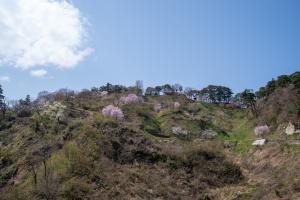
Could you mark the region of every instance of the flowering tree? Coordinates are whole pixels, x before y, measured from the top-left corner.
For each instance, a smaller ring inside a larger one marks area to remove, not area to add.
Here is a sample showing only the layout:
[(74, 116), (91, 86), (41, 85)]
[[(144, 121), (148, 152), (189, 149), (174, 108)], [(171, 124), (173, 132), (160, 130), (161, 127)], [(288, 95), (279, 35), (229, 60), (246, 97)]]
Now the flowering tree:
[(177, 109), (181, 106), (179, 102), (175, 102), (174, 104), (174, 108)]
[(112, 117), (118, 120), (120, 120), (124, 118), (124, 115), (121, 109), (112, 105), (110, 105), (106, 106), (102, 111), (102, 114), (105, 116)]
[(121, 97), (120, 99), (120, 103), (123, 104), (129, 104), (138, 103), (142, 101), (142, 99), (136, 95), (134, 94), (129, 94), (129, 95), (125, 97)]
[(264, 126), (259, 126), (255, 127), (254, 131), (256, 136), (260, 138), (261, 138), (266, 135), (266, 134), (270, 132), (270, 130), (268, 126), (266, 125), (262, 125)]
[(172, 127), (172, 133), (176, 135), (188, 135), (188, 131), (180, 127)]
[(108, 96), (108, 92), (106, 91), (102, 91), (100, 94), (101, 97), (107, 97)]
[(159, 112), (162, 108), (161, 104), (159, 103), (154, 105), (154, 110), (155, 112)]

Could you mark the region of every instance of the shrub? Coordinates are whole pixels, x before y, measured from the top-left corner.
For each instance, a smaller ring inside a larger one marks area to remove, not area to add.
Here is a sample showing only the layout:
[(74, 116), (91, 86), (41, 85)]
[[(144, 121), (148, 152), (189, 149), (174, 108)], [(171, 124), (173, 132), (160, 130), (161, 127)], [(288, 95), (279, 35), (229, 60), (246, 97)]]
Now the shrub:
[(160, 126), (159, 121), (155, 120), (157, 119), (152, 118), (149, 116), (144, 116), (143, 125), (144, 130), (149, 133), (152, 134), (160, 134), (161, 130), (160, 131)]
[(90, 173), (89, 169), (90, 165), (90, 163), (87, 156), (88, 152), (88, 149), (84, 149), (84, 153), (75, 142), (71, 142), (66, 144), (63, 150), (68, 162), (68, 172), (73, 175), (85, 176), (89, 174)]
[(112, 117), (118, 120), (120, 120), (124, 118), (124, 117), (123, 113), (121, 109), (112, 105), (108, 105), (110, 106), (106, 106), (102, 111), (102, 114), (105, 116)]
[(87, 197), (93, 190), (93, 189), (92, 185), (88, 183), (85, 179), (73, 178), (66, 182), (66, 183), (63, 188), (62, 195), (65, 199), (70, 200), (82, 200), (87, 199)]
[(264, 136), (265, 135), (270, 132), (270, 130), (268, 126), (266, 125), (262, 125), (264, 126), (259, 126), (255, 127), (254, 131), (256, 136), (260, 138)]
[(47, 134), (53, 124), (49, 116), (49, 115), (46, 114), (34, 113), (32, 117), (32, 121), (31, 122), (30, 127), (34, 132), (35, 133), (43, 135)]

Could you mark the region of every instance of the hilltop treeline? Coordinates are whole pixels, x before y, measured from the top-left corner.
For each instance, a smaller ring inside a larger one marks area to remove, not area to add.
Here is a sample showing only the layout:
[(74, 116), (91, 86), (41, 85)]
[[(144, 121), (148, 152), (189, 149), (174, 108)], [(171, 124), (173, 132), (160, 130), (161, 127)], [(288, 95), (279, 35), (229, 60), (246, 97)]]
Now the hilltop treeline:
[[(231, 104), (243, 108), (249, 108), (253, 116), (259, 118), (259, 123), (279, 123), (285, 120), (290, 120), (296, 123), (300, 123), (297, 119), (300, 112), (299, 94), (300, 88), (300, 72), (296, 72), (290, 75), (282, 75), (270, 81), (256, 92), (250, 89), (246, 89), (243, 91), (234, 95), (232, 91), (229, 87), (216, 85), (210, 85), (201, 89), (196, 89), (188, 87), (184, 88), (179, 84), (166, 84), (158, 86), (144, 88), (142, 80), (136, 81), (136, 85), (127, 87), (122, 85), (114, 85), (110, 83), (99, 87), (93, 87), (89, 90), (83, 90), (79, 93), (68, 89), (61, 89), (52, 93), (45, 91), (40, 92), (36, 101), (40, 102), (46, 99), (50, 100), (64, 96), (69, 98), (75, 95), (82, 95), (89, 92), (107, 92), (108, 94), (121, 93), (134, 93), (140, 96), (150, 96), (173, 95), (179, 94), (184, 95), (189, 99), (193, 101), (198, 101), (206, 103), (223, 104)], [(6, 102), (2, 88), (0, 87), (0, 105), (1, 117), (3, 118), (6, 111), (9, 107), (13, 107), (20, 116), (24, 115), (25, 116), (30, 115), (30, 110), (29, 106), (30, 102), (30, 97), (28, 94), (25, 99), (21, 99), (17, 101), (12, 101)]]
[(256, 96), (260, 99), (265, 98), (267, 98), (274, 93), (276, 89), (278, 89), (288, 87), (294, 87), (292, 88), (299, 91), (300, 89), (300, 72), (296, 72), (290, 75), (282, 75), (277, 77), (277, 79), (273, 79), (266, 84), (266, 86), (262, 87), (256, 92)]

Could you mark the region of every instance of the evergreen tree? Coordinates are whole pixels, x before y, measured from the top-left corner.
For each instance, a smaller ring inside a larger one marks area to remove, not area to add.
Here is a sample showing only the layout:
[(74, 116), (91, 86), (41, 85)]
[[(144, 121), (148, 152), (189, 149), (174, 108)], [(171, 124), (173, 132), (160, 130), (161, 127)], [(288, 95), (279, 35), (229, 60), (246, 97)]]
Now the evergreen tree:
[(292, 82), (297, 89), (300, 89), (300, 72), (296, 72), (292, 74), (291, 77)]
[(290, 83), (291, 85), (292, 81), (290, 77), (286, 75), (282, 75), (281, 77), (280, 75), (277, 79), (276, 84), (277, 89), (279, 87), (287, 87)]
[(31, 102), (30, 95), (26, 95), (25, 101), (25, 105), (29, 106)]
[(157, 92), (159, 96), (161, 91), (162, 91), (162, 87), (160, 86), (156, 86), (155, 89)]
[(180, 84), (176, 83), (177, 84), (172, 85), (173, 90), (177, 93), (181, 93), (183, 89), (183, 88)]
[(137, 80), (135, 84), (135, 85), (137, 92), (138, 95), (142, 95), (144, 91), (143, 86), (143, 81), (141, 80)]
[(205, 88), (203, 88), (200, 92), (201, 96), (206, 97), (208, 98), (210, 102), (215, 103), (229, 103), (232, 97), (233, 92), (232, 91), (230, 88), (222, 86), (210, 85)]
[(249, 89), (245, 89), (240, 95), (240, 99), (243, 104), (249, 108), (250, 108), (254, 116), (258, 116), (258, 111), (256, 105), (256, 98), (257, 100), (256, 96), (253, 92), (253, 91)]
[(171, 85), (167, 84), (166, 84), (162, 86), (162, 90), (165, 95), (170, 95), (174, 94), (175, 91), (174, 90)]
[(1, 84), (0, 86), (0, 110), (2, 114), (2, 118), (4, 116), (6, 111), (5, 96), (3, 94), (3, 90)]

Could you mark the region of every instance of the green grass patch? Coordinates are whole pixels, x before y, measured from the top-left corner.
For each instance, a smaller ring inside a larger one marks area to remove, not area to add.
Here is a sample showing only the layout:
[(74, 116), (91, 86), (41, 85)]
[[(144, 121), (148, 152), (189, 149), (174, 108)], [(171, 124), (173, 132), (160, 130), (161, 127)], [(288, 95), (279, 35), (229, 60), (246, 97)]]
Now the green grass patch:
[(229, 132), (228, 136), (223, 137), (223, 139), (233, 145), (234, 150), (238, 153), (241, 154), (247, 153), (252, 148), (252, 144), (255, 139), (253, 132), (253, 126), (245, 116), (241, 112), (237, 112), (233, 114), (234, 117), (232, 122), (233, 126), (232, 130), (233, 131)]

